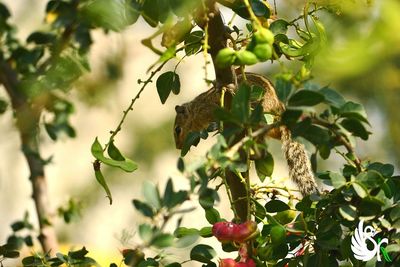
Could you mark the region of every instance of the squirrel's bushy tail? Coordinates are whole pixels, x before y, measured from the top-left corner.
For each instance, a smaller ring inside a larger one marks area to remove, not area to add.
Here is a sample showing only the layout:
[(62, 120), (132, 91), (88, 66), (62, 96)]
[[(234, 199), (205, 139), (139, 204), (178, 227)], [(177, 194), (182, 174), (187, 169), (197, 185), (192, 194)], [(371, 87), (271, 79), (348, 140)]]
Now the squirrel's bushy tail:
[(296, 183), (299, 189), (303, 196), (308, 195), (314, 192), (318, 192), (317, 187), (312, 170), (310, 161), (306, 153), (305, 147), (301, 144), (297, 142), (292, 140), (290, 130), (285, 126), (280, 126), (281, 135), (282, 147), (285, 158), (286, 158), (289, 170), (289, 175), (292, 181)]

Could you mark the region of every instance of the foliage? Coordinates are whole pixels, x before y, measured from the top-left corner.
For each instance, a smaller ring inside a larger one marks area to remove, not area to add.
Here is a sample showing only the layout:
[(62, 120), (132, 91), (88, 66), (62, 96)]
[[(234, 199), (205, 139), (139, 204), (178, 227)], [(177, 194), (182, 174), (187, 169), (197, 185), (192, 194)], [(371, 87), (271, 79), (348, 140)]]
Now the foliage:
[[(92, 42), (91, 31), (97, 27), (107, 31), (121, 31), (142, 17), (149, 26), (158, 28), (154, 34), (141, 42), (160, 58), (149, 69), (151, 73), (146, 81), (138, 81), (143, 86), (125, 110), (123, 116), (104, 147), (96, 137), (91, 147), (95, 176), (112, 204), (111, 191), (101, 171), (102, 163), (131, 173), (137, 169), (137, 164), (123, 155), (114, 142), (128, 114), (144, 89), (169, 61), (202, 53), (208, 65), (207, 52), (211, 54), (216, 72), (237, 67), (243, 76), (246, 66), (268, 61), (274, 62), (297, 61), (300, 67), (295, 71), (281, 73), (276, 78), (276, 93), (286, 108), (281, 118), (263, 111), (261, 105), (253, 105), (262, 99), (263, 94), (259, 87), (242, 83), (232, 98), (230, 108), (223, 105), (215, 111), (221, 126), (216, 142), (198, 163), (189, 163), (180, 158), (176, 167), (188, 178), (187, 190), (175, 190), (173, 180), (169, 179), (163, 191), (157, 186), (146, 182), (143, 187), (144, 200), (134, 199), (132, 205), (148, 220), (138, 226), (138, 234), (142, 242), (121, 252), (124, 264), (128, 266), (181, 266), (186, 262), (199, 262), (204, 266), (217, 266), (217, 251), (208, 244), (194, 244), (200, 239), (219, 237), (212, 230), (215, 225), (226, 227), (230, 225), (246, 232), (245, 237), (233, 238), (230, 233), (224, 236), (220, 247), (225, 251), (239, 253), (236, 259), (222, 259), (220, 265), (229, 264), (240, 266), (314, 266), (390, 266), (391, 262), (376, 262), (376, 257), (367, 263), (357, 260), (351, 250), (351, 238), (360, 220), (364, 220), (378, 230), (377, 238), (387, 238), (390, 242), (385, 248), (392, 262), (400, 262), (400, 176), (395, 175), (393, 165), (359, 159), (355, 150), (356, 139), (368, 140), (370, 125), (364, 108), (361, 104), (349, 101), (332, 88), (311, 83), (313, 63), (329, 41), (320, 14), (334, 15), (342, 6), (332, 5), (331, 1), (306, 1), (301, 15), (289, 21), (278, 16), (276, 11), (267, 1), (255, 0), (233, 1), (225, 0), (217, 1), (219, 6), (224, 5), (246, 22), (245, 27), (224, 25), (229, 33), (229, 45), (216, 51), (213, 46), (213, 25), (210, 21), (217, 16), (213, 1), (135, 0), (117, 1), (85, 0), (48, 1), (46, 9), (46, 19), (51, 28), (47, 31), (37, 31), (30, 34), (24, 44), (15, 37), (15, 28), (9, 21), (10, 13), (5, 5), (0, 4), (0, 32), (3, 45), (0, 51), (0, 61), (19, 75), (19, 85), (8, 92), (12, 102), (13, 94), (22, 95), (26, 103), (42, 104), (41, 110), (52, 114), (52, 120), (43, 122), (49, 137), (55, 141), (62, 132), (73, 138), (76, 132), (69, 123), (69, 117), (75, 109), (65, 93), (71, 90), (75, 81), (91, 68), (86, 59)], [(313, 168), (324, 189), (321, 193), (299, 198), (297, 192), (270, 179), (274, 169), (274, 158), (263, 137), (267, 131), (281, 125), (287, 125), (294, 137), (310, 144)], [(85, 255), (89, 252), (84, 248), (65, 254), (35, 254), (22, 259), (23, 266), (91, 266), (97, 263)], [(228, 182), (228, 173), (236, 174), (246, 194), (244, 201), (248, 207), (247, 222), (242, 224), (228, 223), (232, 218), (222, 218), (217, 208), (220, 193), (227, 193), (234, 216), (233, 221), (241, 221), (235, 200)], [(33, 230), (26, 217), (12, 225), (13, 234), (0, 249), (0, 264), (6, 259), (18, 257), (22, 244), (32, 246), (31, 236), (22, 237), (16, 234), (22, 229)], [(181, 90), (178, 68), (180, 59), (173, 70), (161, 73), (155, 81), (161, 104), (167, 102), (171, 92), (178, 95)], [(194, 210), (185, 206), (186, 202), (198, 200), (209, 224), (194, 229), (182, 226), (182, 217)], [(188, 134), (182, 150), (182, 157), (216, 128), (211, 128)], [(343, 166), (337, 170), (326, 170), (319, 168), (319, 161), (329, 159), (334, 152), (343, 159)], [(192, 246), (186, 260), (179, 262), (171, 261), (165, 252), (170, 248), (183, 248)], [(67, 223), (79, 213), (79, 205), (71, 200), (67, 208), (59, 208)], [(250, 183), (250, 169), (254, 164), (259, 181)], [(171, 233), (165, 227), (173, 218), (176, 222), (176, 229)], [(8, 107), (7, 101), (0, 99), (0, 114)], [(161, 48), (152, 44), (162, 34)], [(260, 231), (253, 229), (248, 233), (248, 225), (254, 226), (256, 221)], [(216, 188), (210, 185), (213, 180), (221, 182)], [(12, 103), (13, 109), (19, 108)]]

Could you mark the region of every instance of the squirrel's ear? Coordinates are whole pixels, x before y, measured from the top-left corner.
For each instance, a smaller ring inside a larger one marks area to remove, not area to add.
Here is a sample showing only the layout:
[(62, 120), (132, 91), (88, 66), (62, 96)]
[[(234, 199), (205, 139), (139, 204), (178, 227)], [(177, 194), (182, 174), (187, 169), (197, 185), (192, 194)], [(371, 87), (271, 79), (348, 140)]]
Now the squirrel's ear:
[(175, 110), (177, 114), (184, 114), (185, 112), (185, 107), (178, 105), (176, 107), (175, 105)]

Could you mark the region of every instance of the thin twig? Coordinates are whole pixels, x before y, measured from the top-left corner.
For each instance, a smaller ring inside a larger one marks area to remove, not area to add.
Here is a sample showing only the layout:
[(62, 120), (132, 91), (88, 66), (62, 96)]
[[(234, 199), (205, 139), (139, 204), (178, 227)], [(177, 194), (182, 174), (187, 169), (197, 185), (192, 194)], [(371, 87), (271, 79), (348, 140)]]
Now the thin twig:
[(265, 126), (255, 131), (248, 136), (246, 136), (239, 141), (229, 149), (226, 153), (226, 154), (229, 158), (233, 158), (234, 154), (238, 152), (241, 147), (247, 142), (259, 136), (261, 136), (265, 134), (272, 129), (277, 127), (280, 124), (278, 122), (268, 125)]
[(142, 82), (144, 84), (136, 95), (131, 101), (128, 107), (123, 111), (123, 115), (119, 123), (115, 129), (116, 130), (110, 131), (111, 135), (109, 139), (109, 141), (105, 146), (103, 150), (104, 151), (106, 150), (110, 143), (114, 141), (114, 138), (122, 128), (122, 126), (128, 114), (132, 109), (133, 111), (133, 106), (138, 99), (139, 99), (141, 94), (144, 90), (146, 87), (148, 83), (152, 82), (152, 80), (157, 73), (162, 69), (167, 62), (168, 61), (164, 61), (155, 71), (152, 71), (149, 77), (146, 81)]
[[(303, 18), (304, 18), (304, 14), (301, 15), (289, 22), (287, 22), (291, 25), (292, 25), (297, 21)], [(309, 12), (308, 11), (308, 15), (311, 15), (316, 12), (320, 10), (324, 9), (324, 7), (319, 7), (315, 9)]]
[(336, 137), (338, 142), (342, 144), (350, 154), (354, 155), (354, 159), (353, 161), (356, 165), (358, 171), (361, 171), (362, 169), (361, 161), (356, 154), (355, 149), (347, 139), (334, 128), (337, 127), (333, 124), (322, 120), (316, 117), (312, 118), (313, 123), (324, 127), (331, 131), (335, 136)]

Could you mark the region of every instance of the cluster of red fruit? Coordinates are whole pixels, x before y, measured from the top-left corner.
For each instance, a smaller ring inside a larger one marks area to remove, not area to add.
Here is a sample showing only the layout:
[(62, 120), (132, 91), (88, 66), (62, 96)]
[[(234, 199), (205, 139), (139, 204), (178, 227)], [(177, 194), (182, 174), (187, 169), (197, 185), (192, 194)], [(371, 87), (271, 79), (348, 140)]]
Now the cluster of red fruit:
[(256, 237), (259, 233), (256, 222), (252, 221), (247, 221), (240, 224), (229, 222), (218, 222), (213, 225), (212, 231), (213, 235), (222, 243), (229, 242), (237, 243), (240, 247), (239, 251), (240, 259), (239, 261), (229, 258), (220, 260), (219, 267), (255, 267), (256, 265), (253, 259), (249, 258), (247, 251), (247, 247), (246, 242)]

